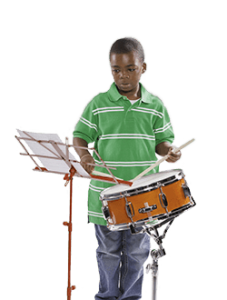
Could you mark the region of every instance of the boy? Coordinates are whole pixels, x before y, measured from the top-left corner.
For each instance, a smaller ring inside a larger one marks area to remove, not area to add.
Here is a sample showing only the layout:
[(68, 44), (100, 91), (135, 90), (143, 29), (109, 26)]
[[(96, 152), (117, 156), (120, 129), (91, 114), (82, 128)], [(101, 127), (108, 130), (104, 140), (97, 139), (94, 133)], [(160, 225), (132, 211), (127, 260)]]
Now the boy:
[[(73, 145), (87, 147), (89, 143), (95, 142), (95, 148), (108, 166), (115, 166), (118, 170), (111, 170), (114, 175), (125, 180), (133, 179), (157, 160), (155, 152), (162, 156), (169, 154), (167, 162), (176, 162), (181, 156), (180, 151), (174, 154), (172, 151), (175, 146), (171, 146), (174, 136), (167, 111), (160, 99), (147, 91), (140, 82), (140, 77), (146, 70), (146, 64), (144, 60), (144, 52), (140, 43), (132, 38), (124, 38), (116, 41), (112, 46), (110, 52), (110, 63), (114, 81), (107, 93), (100, 93), (87, 105), (73, 133)], [(88, 202), (88, 211), (89, 221), (95, 224), (96, 237), (98, 241), (97, 258), (100, 276), (99, 292), (95, 296), (95, 300), (112, 300), (116, 299), (123, 300), (136, 300), (141, 299), (141, 294), (143, 275), (143, 265), (149, 255), (150, 245), (150, 237), (145, 234), (132, 235), (130, 230), (112, 232), (106, 227), (106, 223), (101, 210), (102, 204), (99, 198), (100, 192), (113, 184), (92, 180), (89, 187)], [(76, 149), (81, 160), (81, 164), (90, 174), (94, 168), (88, 163), (102, 164), (96, 155), (91, 156), (88, 150)], [(95, 170), (106, 171), (102, 168), (95, 167)], [(149, 173), (158, 172), (158, 167)]]

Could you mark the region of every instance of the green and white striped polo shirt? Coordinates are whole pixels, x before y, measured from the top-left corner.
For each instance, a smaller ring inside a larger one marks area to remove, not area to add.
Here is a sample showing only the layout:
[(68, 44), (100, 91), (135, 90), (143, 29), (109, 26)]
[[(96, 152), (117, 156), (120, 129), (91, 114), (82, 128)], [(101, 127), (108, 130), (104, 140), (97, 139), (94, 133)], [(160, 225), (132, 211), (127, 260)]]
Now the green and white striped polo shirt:
[[(84, 139), (88, 144), (94, 142), (94, 147), (108, 166), (116, 167), (116, 170), (111, 170), (115, 176), (125, 180), (129, 180), (134, 178), (144, 170), (157, 161), (155, 150), (156, 145), (165, 141), (173, 142), (174, 136), (168, 113), (161, 100), (147, 91), (140, 82), (141, 92), (141, 98), (132, 105), (126, 96), (122, 96), (117, 89), (114, 82), (108, 91), (97, 95), (87, 105), (78, 123), (76, 125), (72, 136)], [(108, 187), (114, 185), (109, 183), (91, 180), (88, 195), (88, 210), (89, 222), (103, 225), (107, 224), (103, 216), (101, 208), (102, 204), (99, 198), (101, 191)], [(95, 167), (95, 170), (108, 173), (108, 171), (100, 167)], [(93, 156), (96, 163), (102, 164), (94, 152)], [(147, 174), (158, 172), (158, 166), (157, 168)]]

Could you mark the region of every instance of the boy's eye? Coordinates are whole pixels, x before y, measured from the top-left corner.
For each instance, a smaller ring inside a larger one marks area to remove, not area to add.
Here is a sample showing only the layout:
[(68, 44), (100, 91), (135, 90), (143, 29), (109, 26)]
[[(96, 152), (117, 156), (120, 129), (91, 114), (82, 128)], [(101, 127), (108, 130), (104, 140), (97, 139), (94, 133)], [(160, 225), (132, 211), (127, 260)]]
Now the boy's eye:
[[(113, 69), (111, 70), (115, 73), (119, 73), (120, 71), (120, 69)], [(129, 68), (128, 71), (131, 72), (135, 71), (137, 69), (133, 68)]]

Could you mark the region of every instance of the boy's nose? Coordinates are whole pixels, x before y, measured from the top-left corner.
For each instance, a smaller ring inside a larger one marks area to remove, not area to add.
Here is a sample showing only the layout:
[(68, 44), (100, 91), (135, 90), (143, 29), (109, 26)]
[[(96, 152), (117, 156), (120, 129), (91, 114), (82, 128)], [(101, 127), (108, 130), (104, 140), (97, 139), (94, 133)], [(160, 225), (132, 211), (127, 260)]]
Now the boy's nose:
[(126, 72), (121, 72), (121, 78), (129, 78), (129, 74)]

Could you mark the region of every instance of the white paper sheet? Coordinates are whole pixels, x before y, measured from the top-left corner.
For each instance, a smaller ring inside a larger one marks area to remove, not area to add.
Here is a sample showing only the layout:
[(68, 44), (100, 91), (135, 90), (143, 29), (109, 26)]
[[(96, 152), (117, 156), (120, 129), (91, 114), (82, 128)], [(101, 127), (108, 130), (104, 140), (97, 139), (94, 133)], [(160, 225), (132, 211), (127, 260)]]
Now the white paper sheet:
[[(46, 156), (53, 157), (53, 158), (48, 158), (38, 157), (39, 160), (45, 168), (49, 171), (65, 173), (69, 173), (70, 168), (67, 164), (63, 159), (53, 159), (55, 158), (61, 158), (58, 153), (53, 146), (49, 143), (41, 143), (37, 142), (38, 140), (49, 141), (53, 141), (59, 143), (63, 143), (60, 138), (57, 134), (52, 134), (34, 133), (18, 130), (17, 130), (21, 137), (28, 138), (33, 138), (37, 141), (27, 140), (23, 140), (29, 147), (32, 150), (33, 154)], [(70, 162), (75, 168), (79, 174), (83, 176), (90, 177), (90, 175), (84, 170), (82, 166), (78, 163)], [(64, 154), (66, 155), (66, 146), (62, 145), (57, 145)], [(69, 160), (76, 160), (74, 156), (69, 152)]]

